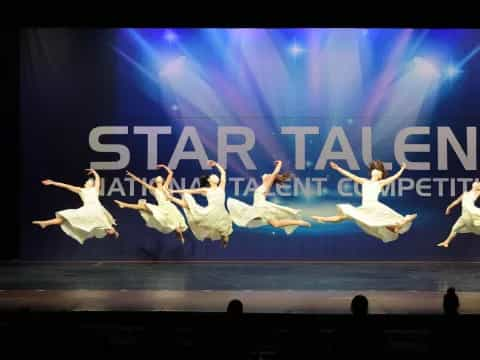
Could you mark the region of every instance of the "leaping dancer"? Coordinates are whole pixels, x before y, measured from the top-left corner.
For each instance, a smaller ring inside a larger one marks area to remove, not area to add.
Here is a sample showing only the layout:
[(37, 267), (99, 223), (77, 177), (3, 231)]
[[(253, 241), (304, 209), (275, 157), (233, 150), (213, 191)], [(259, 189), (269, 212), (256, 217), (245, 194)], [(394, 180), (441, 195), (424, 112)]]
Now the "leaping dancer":
[(144, 199), (139, 200), (137, 204), (133, 204), (120, 201), (114, 200), (117, 205), (121, 208), (125, 208), (137, 210), (145, 221), (146, 226), (157, 230), (162, 233), (167, 234), (175, 232), (179, 240), (184, 243), (183, 233), (188, 229), (184, 217), (176, 206), (170, 201), (168, 191), (173, 178), (173, 172), (165, 165), (161, 164), (156, 167), (166, 169), (168, 174), (165, 182), (162, 176), (157, 176), (154, 181), (154, 185), (150, 185), (132, 173), (127, 170), (127, 175), (147, 189), (156, 200), (157, 205), (151, 204)]
[(79, 187), (63, 183), (53, 181), (48, 179), (41, 182), (46, 186), (54, 186), (65, 189), (78, 194), (83, 202), (83, 206), (77, 209), (71, 209), (55, 212), (55, 218), (49, 220), (33, 221), (32, 223), (38, 225), (43, 229), (49, 226), (58, 225), (69, 236), (77, 240), (80, 244), (84, 243), (86, 239), (94, 237), (98, 238), (102, 238), (108, 235), (112, 235), (118, 238), (119, 234), (114, 227), (116, 223), (113, 217), (102, 205), (99, 199), (100, 189), (100, 178), (97, 172), (93, 169), (86, 169), (89, 175), (93, 175), (95, 178), (90, 178), (85, 182), (83, 187)]
[(270, 225), (277, 228), (283, 228), (287, 234), (293, 233), (298, 226), (311, 227), (310, 223), (301, 219), (299, 215), (300, 210), (278, 205), (267, 200), (266, 197), (269, 193), (271, 188), (274, 184), (282, 184), (291, 177), (291, 173), (280, 173), (282, 165), (282, 161), (278, 160), (275, 163), (275, 167), (272, 173), (267, 173), (262, 175), (262, 184), (255, 190), (253, 204), (249, 205), (236, 199), (230, 198), (227, 201), (227, 206), (234, 223), (239, 226), (252, 228), (261, 226)]
[(395, 175), (387, 178), (384, 166), (381, 161), (376, 160), (371, 162), (369, 167), (371, 172), (370, 179), (359, 177), (343, 169), (334, 162), (330, 162), (330, 167), (357, 183), (362, 185), (362, 206), (356, 207), (349, 204), (341, 204), (337, 205), (338, 215), (328, 217), (318, 216), (312, 216), (312, 218), (322, 223), (338, 223), (350, 219), (356, 222), (359, 227), (368, 234), (380, 239), (384, 242), (389, 242), (398, 239), (399, 235), (408, 231), (418, 214), (414, 214), (403, 216), (379, 201), (378, 198), (382, 188), (392, 183), (400, 177), (406, 168), (405, 163)]
[(461, 215), (455, 223), (447, 239), (437, 244), (437, 246), (447, 248), (452, 240), (456, 237), (458, 233), (472, 233), (480, 236), (480, 208), (475, 206), (475, 202), (480, 196), (480, 181), (476, 180), (472, 185), (472, 187), (470, 191), (465, 192), (461, 195), (448, 206), (445, 212), (446, 216), (450, 214), (453, 208), (461, 203), (462, 210)]

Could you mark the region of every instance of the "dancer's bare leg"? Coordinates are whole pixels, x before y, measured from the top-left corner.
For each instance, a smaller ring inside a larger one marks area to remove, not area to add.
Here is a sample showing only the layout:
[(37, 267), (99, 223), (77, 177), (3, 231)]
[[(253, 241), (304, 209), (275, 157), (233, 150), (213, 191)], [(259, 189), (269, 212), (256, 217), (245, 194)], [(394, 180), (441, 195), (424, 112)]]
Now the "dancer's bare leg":
[(121, 208), (126, 208), (136, 210), (140, 210), (150, 212), (148, 208), (145, 203), (140, 203), (134, 204), (123, 202), (118, 200), (114, 200), (115, 203)]
[(223, 248), (226, 248), (228, 245), (229, 240), (229, 236), (222, 236), (221, 239)]
[(449, 245), (452, 240), (457, 236), (457, 232), (453, 231), (452, 231), (447, 238), (447, 239), (442, 242), (438, 243), (437, 246), (442, 247), (448, 248)]
[(186, 201), (185, 200), (176, 198), (176, 197), (171, 196), (170, 195), (169, 200), (183, 208), (188, 208), (188, 205)]
[(322, 216), (312, 216), (313, 219), (319, 221), (317, 222), (326, 223), (338, 223), (344, 221), (348, 218), (346, 215), (342, 214), (338, 214), (338, 215), (326, 217)]
[(61, 218), (56, 217), (56, 218), (48, 220), (40, 221), (33, 221), (32, 224), (34, 224), (38, 225), (43, 229), (49, 226), (56, 225), (60, 225), (62, 224), (64, 220)]
[(185, 239), (184, 238), (183, 233), (180, 228), (177, 228), (176, 231), (176, 235), (177, 237), (181, 242), (183, 244), (185, 243)]
[(269, 224), (276, 228), (291, 226), (298, 226), (311, 227), (310, 223), (306, 221), (294, 219), (283, 219), (281, 220), (271, 220), (270, 219)]

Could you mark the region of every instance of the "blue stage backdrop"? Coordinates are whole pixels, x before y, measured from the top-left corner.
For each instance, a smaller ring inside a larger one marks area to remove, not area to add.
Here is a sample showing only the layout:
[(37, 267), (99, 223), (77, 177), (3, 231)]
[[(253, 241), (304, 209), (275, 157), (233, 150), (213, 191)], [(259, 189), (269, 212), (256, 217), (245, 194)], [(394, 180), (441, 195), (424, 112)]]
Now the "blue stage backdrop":
[[(461, 211), (458, 206), (449, 217), (444, 214), (446, 206), (479, 178), (480, 64), (480, 30), (349, 29), (101, 29), (97, 30), (27, 29), (21, 35), (21, 146), (22, 150), (21, 253), (23, 260), (140, 260), (239, 259), (356, 260), (479, 260), (480, 235), (462, 234), (446, 249), (434, 246), (446, 237)], [(251, 203), (253, 192), (262, 174), (273, 170), (273, 162), (279, 158), (296, 177), (288, 183), (272, 189), (271, 201), (301, 210), (306, 220), (312, 215), (335, 215), (338, 202), (360, 205), (359, 189), (327, 166), (330, 160), (361, 176), (369, 176), (367, 165), (372, 158), (385, 161), (395, 173), (404, 161), (408, 166), (402, 178), (387, 189), (380, 200), (402, 214), (419, 213), (410, 231), (387, 244), (362, 232), (354, 222), (327, 225), (312, 222), (313, 227), (299, 229), (290, 236), (272, 227), (249, 229), (235, 227), (228, 248), (222, 249), (220, 242), (197, 241), (189, 230), (185, 235), (186, 243), (183, 247), (173, 234), (164, 235), (146, 226), (138, 212), (117, 207), (112, 200), (135, 202), (142, 198), (155, 200), (125, 176), (128, 170), (148, 180), (165, 173), (155, 170), (155, 164), (166, 163), (175, 171), (174, 188), (196, 186), (199, 176), (211, 172), (205, 161), (213, 158), (227, 167), (227, 195)], [(54, 226), (44, 230), (31, 224), (31, 220), (52, 218), (56, 211), (81, 206), (78, 196), (61, 189), (41, 185), (42, 178), (78, 185), (84, 184), (88, 167), (96, 168), (103, 180), (101, 201), (117, 220), (120, 238), (89, 239), (83, 246)]]

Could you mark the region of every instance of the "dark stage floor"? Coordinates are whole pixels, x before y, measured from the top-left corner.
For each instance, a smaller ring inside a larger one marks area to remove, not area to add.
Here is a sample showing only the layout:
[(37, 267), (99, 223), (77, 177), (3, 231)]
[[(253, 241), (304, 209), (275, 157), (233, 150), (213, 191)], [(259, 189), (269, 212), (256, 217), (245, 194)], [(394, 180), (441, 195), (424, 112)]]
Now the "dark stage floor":
[(463, 313), (480, 314), (480, 262), (474, 262), (249, 262), (228, 263), (210, 262), (171, 263), (165, 262), (145, 263), (127, 262), (79, 262), (73, 263), (0, 263), (0, 309), (8, 310), (15, 309), (90, 311), (105, 310), (176, 311), (224, 311), (227, 302), (233, 298), (242, 299), (246, 312), (304, 313), (348, 313), (351, 298), (359, 292), (369, 296), (371, 312), (381, 314), (410, 313), (437, 313), (441, 311), (442, 295), (448, 287), (455, 286), (461, 298), (461, 309)]

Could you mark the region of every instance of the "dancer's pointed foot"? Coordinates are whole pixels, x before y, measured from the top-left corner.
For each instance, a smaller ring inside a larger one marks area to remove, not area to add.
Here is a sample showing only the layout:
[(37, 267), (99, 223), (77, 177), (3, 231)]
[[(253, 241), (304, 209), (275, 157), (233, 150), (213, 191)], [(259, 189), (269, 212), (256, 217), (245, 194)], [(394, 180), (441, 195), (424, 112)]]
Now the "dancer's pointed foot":
[(223, 248), (226, 248), (228, 246), (229, 238), (226, 236), (225, 236), (221, 238)]
[(301, 226), (307, 227), (311, 227), (312, 226), (311, 223), (310, 223), (306, 221), (302, 221), (298, 224)]
[(32, 221), (32, 224), (38, 225), (43, 229), (45, 229), (47, 225), (46, 226), (45, 221)]
[(406, 223), (411, 222), (412, 222), (416, 219), (418, 215), (416, 213), (414, 214), (410, 214), (406, 216)]
[(120, 208), (124, 208), (125, 207), (125, 203), (121, 201), (117, 200), (114, 200), (114, 201)]
[(412, 222), (417, 218), (417, 214), (416, 213), (414, 214), (410, 214), (406, 216), (405, 215), (405, 220), (402, 222), (393, 227), (393, 232), (398, 233), (400, 232), (401, 228), (408, 224)]
[(183, 234), (184, 233), (178, 230), (176, 231), (176, 235), (177, 239), (182, 243), (183, 246), (185, 244), (185, 240)]
[(448, 241), (445, 240), (445, 241), (438, 243), (437, 246), (442, 247), (448, 248), (449, 244)]

